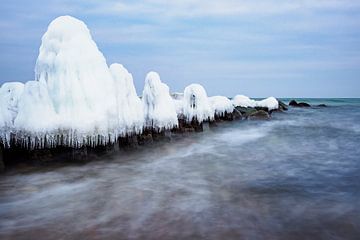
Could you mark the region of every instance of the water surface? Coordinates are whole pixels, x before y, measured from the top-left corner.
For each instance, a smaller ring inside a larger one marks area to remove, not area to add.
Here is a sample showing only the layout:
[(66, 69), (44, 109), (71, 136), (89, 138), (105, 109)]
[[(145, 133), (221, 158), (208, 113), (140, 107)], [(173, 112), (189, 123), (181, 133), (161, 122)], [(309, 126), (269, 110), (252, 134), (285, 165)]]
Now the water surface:
[(151, 146), (136, 151), (106, 155), (101, 160), (78, 166), (54, 167), (31, 171), (13, 170), (0, 177), (0, 239), (360, 239), (360, 103), (358, 99), (344, 100), (328, 99), (326, 103), (333, 107), (313, 109), (291, 109), (286, 113), (274, 113), (271, 121), (242, 121), (222, 124), (205, 132), (174, 140), (170, 143)]

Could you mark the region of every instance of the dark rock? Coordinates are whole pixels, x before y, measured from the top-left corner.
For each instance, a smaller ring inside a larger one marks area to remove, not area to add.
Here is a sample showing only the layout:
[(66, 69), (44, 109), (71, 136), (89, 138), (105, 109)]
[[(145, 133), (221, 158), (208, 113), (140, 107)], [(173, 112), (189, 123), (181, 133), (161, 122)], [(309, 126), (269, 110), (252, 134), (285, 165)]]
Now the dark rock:
[(288, 109), (288, 105), (287, 105), (283, 102), (279, 100), (278, 99), (279, 106), (278, 110), (281, 111), (287, 111)]
[(311, 105), (307, 103), (303, 102), (299, 102), (298, 105), (298, 107), (311, 107)]
[(241, 119), (241, 113), (235, 109), (234, 110), (233, 112), (226, 112), (222, 115), (215, 114), (214, 118), (216, 122), (217, 121), (232, 121), (236, 119)]
[(178, 127), (172, 130), (172, 132), (178, 133), (193, 132), (199, 132), (203, 131), (203, 124), (198, 122), (195, 118), (191, 121), (190, 122), (186, 120), (185, 116), (182, 115), (178, 117), (179, 122)]
[(138, 139), (138, 144), (141, 145), (149, 144), (153, 143), (153, 141), (152, 134), (148, 132), (143, 131), (145, 132), (143, 133), (137, 137)]
[(120, 148), (123, 147), (132, 147), (130, 148), (137, 147), (139, 145), (138, 142), (138, 137), (135, 135), (130, 135), (132, 136), (121, 137), (118, 139), (118, 143)]
[(297, 107), (298, 105), (298, 103), (294, 100), (292, 100), (289, 102), (289, 106), (292, 106)]
[(269, 109), (266, 107), (255, 107), (255, 109), (259, 111), (260, 110), (270, 113)]
[(257, 111), (255, 108), (246, 107), (242, 107), (238, 106), (237, 108), (236, 106), (236, 110), (240, 112), (242, 115), (242, 116), (246, 118), (253, 113)]
[(316, 106), (320, 107), (327, 107), (327, 105), (323, 104), (320, 104)]
[(269, 120), (270, 118), (270, 114), (267, 112), (263, 110), (257, 110), (259, 111), (252, 112), (248, 117), (248, 119), (253, 120)]
[(3, 147), (0, 143), (0, 172), (4, 171), (5, 170), (5, 166), (3, 160), (3, 152), (4, 154), (3, 150)]
[(296, 107), (311, 107), (311, 105), (307, 103), (303, 102), (299, 102), (299, 103), (294, 100), (292, 100), (289, 102), (289, 106)]
[(235, 107), (234, 110), (232, 114), (235, 120), (236, 119), (242, 119), (242, 115), (240, 111), (238, 111)]

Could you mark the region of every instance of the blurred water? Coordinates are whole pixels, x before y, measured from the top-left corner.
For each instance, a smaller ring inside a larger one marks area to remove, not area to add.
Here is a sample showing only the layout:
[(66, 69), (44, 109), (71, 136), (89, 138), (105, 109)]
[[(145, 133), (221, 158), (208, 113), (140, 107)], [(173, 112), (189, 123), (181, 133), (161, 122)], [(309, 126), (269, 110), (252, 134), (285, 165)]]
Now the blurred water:
[(136, 151), (104, 156), (101, 160), (78, 166), (57, 167), (28, 171), (15, 170), (0, 176), (0, 239), (360, 239), (360, 100), (351, 100), (351, 104), (336, 104), (332, 107), (315, 109), (291, 109), (286, 113), (274, 113), (271, 121), (262, 122), (248, 121), (225, 123), (204, 133), (199, 133), (164, 144), (149, 147)]

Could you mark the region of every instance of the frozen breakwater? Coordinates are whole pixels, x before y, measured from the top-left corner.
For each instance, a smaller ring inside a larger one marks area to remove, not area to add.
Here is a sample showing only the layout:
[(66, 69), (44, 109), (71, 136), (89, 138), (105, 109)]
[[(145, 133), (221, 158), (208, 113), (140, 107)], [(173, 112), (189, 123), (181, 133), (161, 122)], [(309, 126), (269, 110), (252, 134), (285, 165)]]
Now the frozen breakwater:
[(74, 158), (74, 152), (81, 152), (80, 156), (87, 155), (88, 149), (103, 149), (145, 144), (159, 138), (169, 138), (172, 133), (202, 131), (204, 124), (212, 124), (217, 121), (240, 119), (269, 119), (272, 111), (285, 109), (273, 96), (259, 102), (242, 95), (238, 95), (231, 99), (223, 96), (208, 96), (204, 87), (198, 84), (191, 84), (185, 88), (183, 93), (171, 94), (170, 88), (161, 79), (157, 72), (152, 71), (147, 74), (141, 98), (137, 95), (132, 75), (122, 64), (114, 63), (108, 66), (105, 58), (98, 48), (84, 22), (69, 16), (61, 16), (52, 21), (43, 37), (35, 67), (35, 80), (24, 83), (16, 82), (4, 83), (0, 89), (0, 143), (2, 155), (6, 162), (17, 158), (17, 154), (22, 153), (35, 152), (43, 158), (43, 155), (52, 156), (54, 152), (68, 150)]

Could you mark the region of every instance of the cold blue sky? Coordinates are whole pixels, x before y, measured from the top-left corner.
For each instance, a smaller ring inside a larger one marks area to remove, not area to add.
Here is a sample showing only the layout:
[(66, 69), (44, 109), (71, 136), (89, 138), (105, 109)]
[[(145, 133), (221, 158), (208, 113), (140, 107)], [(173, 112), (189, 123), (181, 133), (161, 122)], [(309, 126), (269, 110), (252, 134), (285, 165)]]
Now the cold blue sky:
[(266, 1), (258, 0), (243, 1), (239, 0), (200, 0), (196, 1), (184, 0), (136, 0), (130, 1), (58, 0), (1, 0), (0, 8), (0, 83), (7, 81), (25, 81), (34, 79), (34, 67), (42, 37), (52, 19), (62, 15), (70, 15), (85, 21), (96, 43), (105, 56), (109, 65), (115, 62), (121, 63), (133, 74), (137, 91), (141, 93), (146, 73), (151, 70), (159, 71), (163, 81), (167, 83), (172, 91), (182, 91), (186, 85), (195, 82), (203, 84), (209, 95), (227, 95), (244, 94), (254, 97), (264, 97), (272, 95), (278, 97), (360, 97), (360, 0), (270, 0)]

